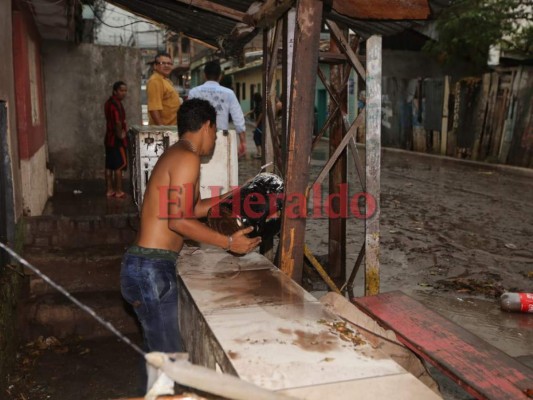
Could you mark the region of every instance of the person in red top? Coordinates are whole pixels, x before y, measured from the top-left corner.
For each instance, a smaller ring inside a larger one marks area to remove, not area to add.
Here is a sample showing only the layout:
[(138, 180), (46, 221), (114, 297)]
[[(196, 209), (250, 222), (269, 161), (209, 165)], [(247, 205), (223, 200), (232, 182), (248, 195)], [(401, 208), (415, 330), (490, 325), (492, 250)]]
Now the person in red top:
[(126, 147), (127, 149), (126, 124), (125, 111), (122, 102), (127, 93), (127, 86), (123, 81), (118, 81), (113, 84), (113, 91), (112, 95), (106, 102), (104, 107), (105, 111), (106, 123), (105, 150), (105, 174), (107, 190), (106, 195), (110, 197), (125, 198), (125, 193), (122, 189), (122, 174), (127, 166)]

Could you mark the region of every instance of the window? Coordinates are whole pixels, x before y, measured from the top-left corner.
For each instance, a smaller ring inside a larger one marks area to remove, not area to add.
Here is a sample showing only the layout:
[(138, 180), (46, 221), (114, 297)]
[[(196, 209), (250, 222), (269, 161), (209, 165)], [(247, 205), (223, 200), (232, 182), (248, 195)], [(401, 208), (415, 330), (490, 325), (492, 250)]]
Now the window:
[(253, 101), (255, 90), (255, 84), (251, 84), (250, 87), (250, 97), (251, 101)]
[(246, 84), (244, 81), (242, 84), (242, 100), (246, 100)]
[(236, 96), (239, 101), (240, 101), (241, 95), (241, 86), (240, 82), (237, 82), (236, 85)]

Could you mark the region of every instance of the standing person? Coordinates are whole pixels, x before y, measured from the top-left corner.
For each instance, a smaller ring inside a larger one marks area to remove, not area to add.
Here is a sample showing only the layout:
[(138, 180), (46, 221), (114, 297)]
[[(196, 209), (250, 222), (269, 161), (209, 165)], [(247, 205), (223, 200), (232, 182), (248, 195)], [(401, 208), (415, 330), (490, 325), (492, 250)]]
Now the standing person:
[(175, 126), (177, 123), (177, 112), (180, 106), (180, 98), (173, 85), (172, 81), (168, 78), (172, 70), (173, 63), (168, 53), (159, 53), (155, 58), (153, 66), (154, 71), (148, 80), (146, 85), (147, 99), (147, 106), (149, 117), (149, 125), (170, 125)]
[(125, 198), (125, 193), (122, 189), (122, 174), (127, 166), (127, 160), (126, 151), (127, 145), (126, 132), (127, 130), (125, 112), (122, 102), (127, 93), (127, 85), (122, 81), (118, 81), (113, 84), (112, 96), (105, 102), (104, 109), (106, 121), (106, 133), (104, 142), (105, 148), (105, 162), (106, 196), (110, 197)]
[(215, 107), (217, 114), (217, 128), (221, 130), (228, 130), (230, 114), (235, 127), (240, 141), (238, 152), (239, 157), (245, 156), (246, 150), (246, 140), (245, 136), (246, 130), (244, 116), (238, 100), (234, 93), (231, 89), (221, 86), (219, 83), (221, 76), (221, 68), (218, 61), (212, 61), (205, 64), (204, 71), (206, 81), (205, 83), (190, 90), (188, 98), (199, 98), (207, 100)]
[(255, 121), (255, 128), (253, 132), (253, 139), (256, 146), (256, 153), (253, 158), (260, 159), (262, 156), (262, 139), (264, 128), (263, 108), (263, 104), (262, 97), (260, 93), (254, 93), (253, 101), (254, 101), (253, 113)]
[(216, 232), (202, 223), (197, 219), (207, 216), (208, 209), (222, 199), (221, 197), (199, 200), (199, 182), (201, 157), (212, 154), (214, 150), (216, 138), (216, 111), (209, 102), (201, 99), (192, 99), (184, 102), (179, 111), (178, 122), (179, 141), (164, 152), (157, 162), (150, 177), (144, 197), (141, 213), (140, 228), (134, 245), (129, 248), (123, 258), (121, 273), (121, 290), (124, 297), (133, 307), (142, 326), (144, 338), (149, 351), (174, 352), (183, 351), (181, 343), (178, 321), (178, 298), (176, 276), (176, 262), (185, 238), (219, 247), (227, 251), (240, 254), (248, 253), (260, 243), (260, 238), (249, 238), (245, 235), (252, 231), (253, 227), (243, 229), (229, 236)]

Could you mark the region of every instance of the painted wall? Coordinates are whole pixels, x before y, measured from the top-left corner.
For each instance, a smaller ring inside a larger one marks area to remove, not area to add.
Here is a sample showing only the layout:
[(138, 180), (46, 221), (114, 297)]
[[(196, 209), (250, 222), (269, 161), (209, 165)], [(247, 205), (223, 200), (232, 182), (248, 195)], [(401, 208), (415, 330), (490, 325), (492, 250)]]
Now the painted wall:
[(12, 208), (10, 218), (14, 221), (18, 220), (22, 213), (22, 197), (21, 180), (19, 164), (17, 131), (15, 93), (12, 32), (13, 28), (12, 23), (12, 10), (10, 1), (2, 1), (0, 4), (0, 36), (3, 40), (0, 40), (0, 73), (0, 100), (6, 101), (8, 109), (8, 124), (6, 141), (8, 145), (7, 153), (9, 154), (13, 197), (11, 200), (12, 204)]
[(47, 162), (46, 133), (46, 112), (44, 106), (44, 90), (42, 77), (39, 35), (30, 13), (16, 10), (13, 14), (13, 41), (14, 45), (13, 58), (15, 69), (16, 110), (18, 133), (18, 143), (22, 181), (23, 209), (25, 215), (30, 216), (41, 215), (47, 200), (52, 191), (48, 184), (54, 182), (48, 177)]
[(113, 46), (100, 46), (86, 43), (77, 45), (60, 42), (51, 41), (43, 43), (43, 59), (46, 89), (46, 99), (49, 157), (56, 179), (104, 179), (104, 152), (105, 118), (103, 108), (105, 102), (112, 93), (112, 86), (115, 81), (122, 80), (128, 84), (128, 94), (124, 102), (128, 126), (141, 124), (142, 120), (140, 95), (141, 79), (141, 55), (139, 49)]
[[(20, 250), (17, 246), (17, 237), (15, 231), (17, 222), (21, 225), (20, 217), (22, 213), (22, 193), (18, 153), (15, 95), (12, 30), (12, 1), (0, 1), (0, 55), (0, 101), (7, 103), (7, 135), (0, 138), (0, 161), (9, 169), (9, 176), (6, 177), (11, 187), (0, 187), (0, 196), (7, 196), (8, 215), (0, 219), (3, 223), (7, 223), (7, 233), (9, 244)], [(17, 327), (17, 304), (23, 280), (19, 274), (7, 269), (0, 265), (0, 393), (5, 394), (6, 380), (14, 363), (18, 344)]]

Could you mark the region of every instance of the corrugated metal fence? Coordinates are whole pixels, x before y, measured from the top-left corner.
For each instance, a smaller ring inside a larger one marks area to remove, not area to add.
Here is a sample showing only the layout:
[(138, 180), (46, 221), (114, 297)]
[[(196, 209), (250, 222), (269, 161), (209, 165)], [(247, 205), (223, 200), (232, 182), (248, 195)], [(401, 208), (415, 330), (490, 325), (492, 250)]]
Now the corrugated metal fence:
[(533, 168), (533, 68), (528, 65), (510, 68), (502, 68), (481, 77), (465, 78), (453, 83), (449, 77), (434, 79), (415, 79), (411, 80), (383, 77), (382, 120), (382, 145), (481, 161), (507, 164)]

